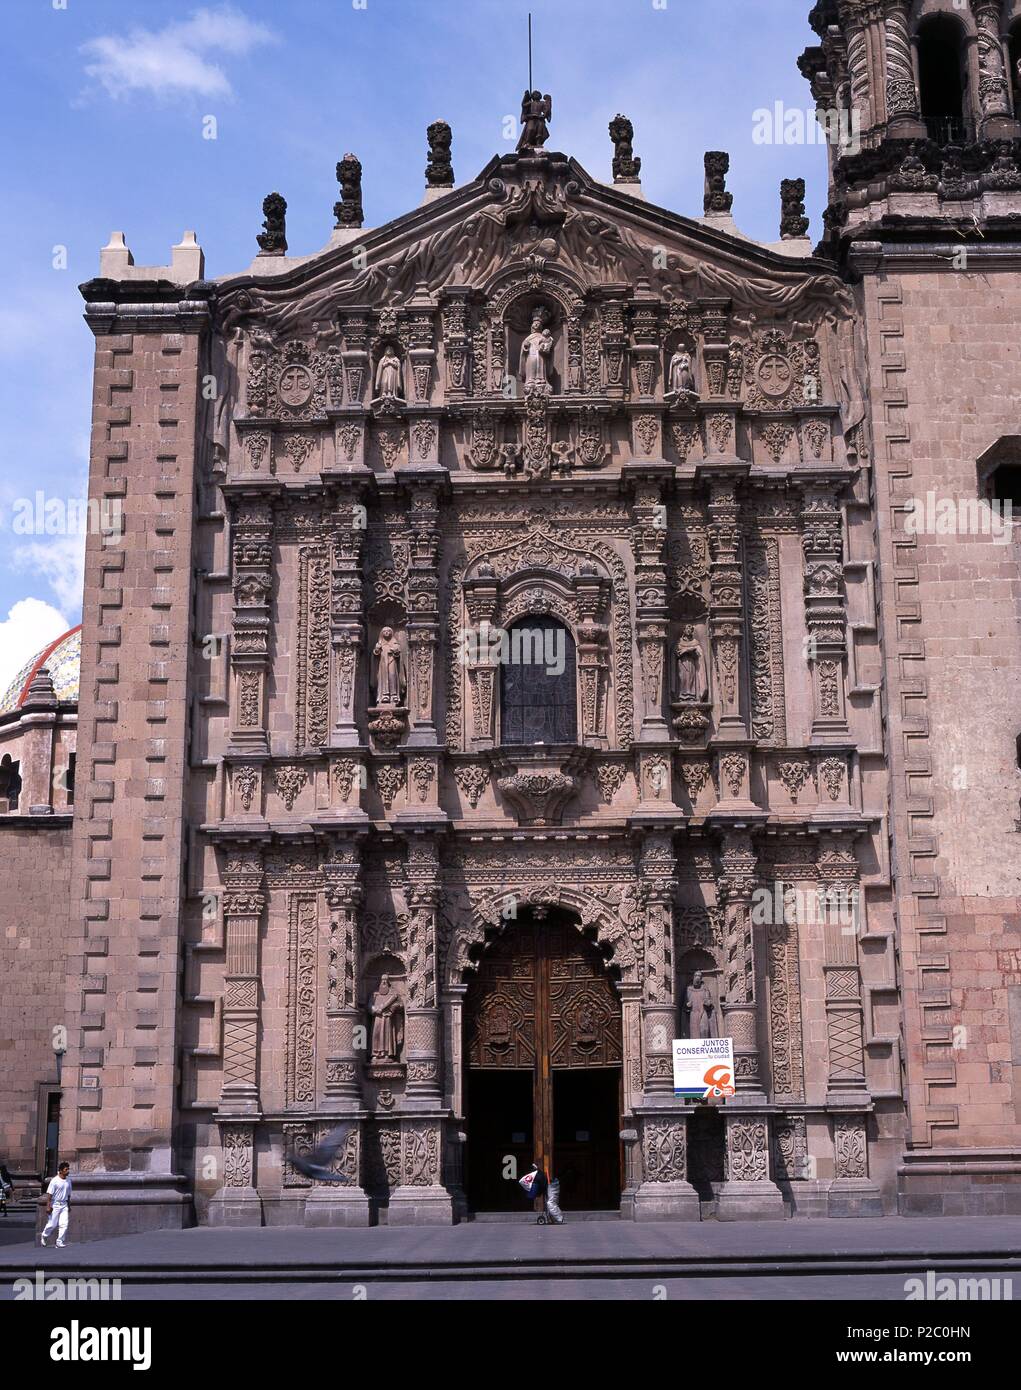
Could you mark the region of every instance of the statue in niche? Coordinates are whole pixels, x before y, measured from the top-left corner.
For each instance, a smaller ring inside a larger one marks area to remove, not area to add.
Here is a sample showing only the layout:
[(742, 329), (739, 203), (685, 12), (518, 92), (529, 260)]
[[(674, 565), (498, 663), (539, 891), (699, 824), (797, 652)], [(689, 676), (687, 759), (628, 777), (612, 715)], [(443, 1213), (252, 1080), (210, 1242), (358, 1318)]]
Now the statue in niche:
[(708, 698), (708, 685), (705, 658), (692, 624), (685, 624), (675, 647), (675, 697), (678, 702), (689, 703), (705, 703)]
[(685, 1006), (688, 1012), (688, 1038), (712, 1038), (717, 1036), (715, 1029), (715, 1008), (710, 990), (705, 983), (701, 970), (696, 972), (686, 990)]
[(402, 366), (401, 359), (392, 344), (386, 344), (377, 366), (375, 381), (376, 396), (381, 399), (403, 399)]
[(691, 353), (680, 345), (670, 359), (668, 371), (668, 396), (676, 396), (688, 394), (694, 394), (696, 390)]
[(404, 1011), (401, 993), (392, 985), (390, 974), (383, 974), (379, 986), (369, 1002), (369, 1014), (371, 1021), (370, 1059), (372, 1063), (399, 1061), (404, 1039)]
[(545, 388), (549, 385), (547, 363), (553, 347), (553, 337), (547, 325), (549, 320), (549, 311), (540, 306), (533, 310), (531, 320), (531, 330), (522, 343), (520, 356), (519, 375), (523, 381), (526, 392), (533, 387)]
[(387, 626), (382, 629), (372, 652), (377, 661), (376, 670), (375, 697), (377, 705), (402, 705), (406, 687), (406, 678), (400, 642), (392, 627)]

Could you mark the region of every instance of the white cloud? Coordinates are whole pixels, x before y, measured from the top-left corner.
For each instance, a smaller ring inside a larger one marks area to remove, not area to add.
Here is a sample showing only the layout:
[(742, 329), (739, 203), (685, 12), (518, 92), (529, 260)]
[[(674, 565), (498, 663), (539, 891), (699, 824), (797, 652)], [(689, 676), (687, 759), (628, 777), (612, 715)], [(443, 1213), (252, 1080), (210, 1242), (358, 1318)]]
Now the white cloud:
[(82, 604), (86, 536), (84, 532), (16, 545), (11, 558), (12, 568), (20, 572), (28, 572), (44, 578), (49, 584), (61, 605), (69, 611), (76, 611)]
[(9, 611), (7, 619), (0, 622), (0, 695), (4, 692), (21, 668), (49, 643), (67, 631), (70, 625), (62, 613), (46, 602), (37, 598), (30, 597), (16, 601)]
[(172, 23), (159, 30), (134, 28), (125, 35), (106, 35), (90, 40), (81, 47), (88, 61), (84, 71), (116, 99), (141, 91), (164, 97), (187, 95), (227, 98), (233, 91), (224, 69), (211, 59), (216, 55), (244, 56), (257, 46), (276, 41), (271, 30), (228, 5), (216, 9), (198, 9), (186, 20)]

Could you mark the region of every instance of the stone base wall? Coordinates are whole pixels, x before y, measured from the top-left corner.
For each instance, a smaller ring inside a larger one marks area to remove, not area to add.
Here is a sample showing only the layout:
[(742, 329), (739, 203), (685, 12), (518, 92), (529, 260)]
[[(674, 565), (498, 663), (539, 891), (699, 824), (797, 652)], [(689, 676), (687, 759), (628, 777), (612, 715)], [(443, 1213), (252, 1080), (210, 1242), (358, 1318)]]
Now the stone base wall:
[(65, 1026), (66, 939), (68, 930), (71, 833), (70, 817), (38, 817), (35, 825), (26, 817), (0, 822), (0, 860), (3, 866), (3, 923), (0, 935), (0, 1155), (16, 1180), (20, 1176), (30, 1183), (39, 1175), (38, 1128), (45, 1118), (37, 1116), (38, 1083), (57, 1082), (54, 1030)]

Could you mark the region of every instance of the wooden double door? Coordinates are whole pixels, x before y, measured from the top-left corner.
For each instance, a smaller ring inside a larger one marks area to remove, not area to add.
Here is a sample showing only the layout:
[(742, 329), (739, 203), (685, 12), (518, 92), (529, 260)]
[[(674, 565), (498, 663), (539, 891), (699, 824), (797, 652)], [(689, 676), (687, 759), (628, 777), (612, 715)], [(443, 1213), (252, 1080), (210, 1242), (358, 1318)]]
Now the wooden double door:
[(620, 1137), (622, 1040), (620, 1003), (597, 950), (564, 915), (552, 912), (546, 915), (523, 914), (487, 952), (467, 993), (465, 1013), (466, 1103), (468, 1141), (465, 1179), (470, 1206), (479, 1211), (528, 1209), (517, 1179), (536, 1162), (560, 1183), (564, 1210), (613, 1209), (620, 1205), (621, 1155)]

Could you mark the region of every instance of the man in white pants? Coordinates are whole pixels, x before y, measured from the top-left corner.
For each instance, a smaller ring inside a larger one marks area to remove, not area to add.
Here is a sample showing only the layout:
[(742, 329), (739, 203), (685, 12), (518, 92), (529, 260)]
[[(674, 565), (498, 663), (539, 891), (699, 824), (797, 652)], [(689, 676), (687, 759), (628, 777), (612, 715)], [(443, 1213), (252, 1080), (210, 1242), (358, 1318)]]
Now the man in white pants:
[(41, 1236), (41, 1246), (47, 1246), (47, 1236), (56, 1231), (56, 1248), (64, 1248), (69, 1218), (69, 1207), (72, 1185), (69, 1175), (69, 1163), (65, 1161), (59, 1164), (57, 1176), (51, 1180), (47, 1189), (48, 1203), (48, 1219)]

